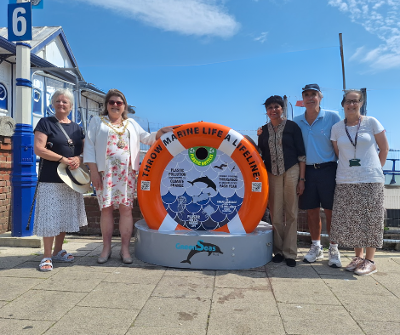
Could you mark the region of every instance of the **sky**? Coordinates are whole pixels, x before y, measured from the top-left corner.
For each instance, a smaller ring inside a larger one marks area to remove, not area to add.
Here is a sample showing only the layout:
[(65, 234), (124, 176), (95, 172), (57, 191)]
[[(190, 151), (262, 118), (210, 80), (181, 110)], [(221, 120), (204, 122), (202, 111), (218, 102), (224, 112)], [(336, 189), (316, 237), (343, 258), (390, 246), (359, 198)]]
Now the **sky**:
[[(343, 110), (340, 104), (343, 92), (343, 82), (339, 42), (339, 32), (343, 39), (346, 88), (367, 88), (367, 114), (377, 118), (385, 127), (391, 148), (400, 150), (400, 0), (130, 0), (44, 0), (43, 9), (33, 10), (33, 26), (62, 26), (84, 79), (105, 91), (116, 87), (125, 94), (129, 104), (136, 106), (136, 116), (147, 119), (153, 127), (172, 125), (201, 121), (213, 122), (225, 125), (245, 134), (254, 135), (257, 128), (267, 122), (263, 102), (271, 95), (286, 95), (293, 108), (294, 117), (304, 112), (304, 108), (294, 106), (301, 97), (301, 88), (310, 83), (318, 83), (324, 95), (320, 107), (338, 111), (343, 118)], [(0, 26), (7, 26), (7, 0), (0, 0)], [(293, 112), (289, 107), (289, 119)]]

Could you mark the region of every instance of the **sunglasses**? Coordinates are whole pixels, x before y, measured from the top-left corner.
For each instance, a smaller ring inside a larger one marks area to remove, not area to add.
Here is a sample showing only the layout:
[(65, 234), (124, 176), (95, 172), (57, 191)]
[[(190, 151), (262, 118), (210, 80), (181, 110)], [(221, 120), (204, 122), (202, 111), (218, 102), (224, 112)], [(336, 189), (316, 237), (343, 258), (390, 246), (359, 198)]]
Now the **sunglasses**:
[(108, 103), (110, 105), (114, 105), (116, 104), (117, 106), (121, 106), (125, 103), (121, 101), (119, 101), (109, 100)]

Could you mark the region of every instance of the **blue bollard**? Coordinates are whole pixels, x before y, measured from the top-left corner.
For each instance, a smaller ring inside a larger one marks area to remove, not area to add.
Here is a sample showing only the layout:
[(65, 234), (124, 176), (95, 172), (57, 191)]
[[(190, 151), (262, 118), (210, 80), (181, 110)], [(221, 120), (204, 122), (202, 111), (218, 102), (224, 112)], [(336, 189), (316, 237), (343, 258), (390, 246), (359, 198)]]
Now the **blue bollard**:
[(33, 236), (33, 230), (34, 214), (32, 214), (29, 230), (26, 229), (37, 182), (36, 165), (36, 158), (33, 147), (34, 139), (33, 129), (31, 125), (17, 123), (13, 137), (13, 161), (11, 178), (12, 186), (12, 237)]

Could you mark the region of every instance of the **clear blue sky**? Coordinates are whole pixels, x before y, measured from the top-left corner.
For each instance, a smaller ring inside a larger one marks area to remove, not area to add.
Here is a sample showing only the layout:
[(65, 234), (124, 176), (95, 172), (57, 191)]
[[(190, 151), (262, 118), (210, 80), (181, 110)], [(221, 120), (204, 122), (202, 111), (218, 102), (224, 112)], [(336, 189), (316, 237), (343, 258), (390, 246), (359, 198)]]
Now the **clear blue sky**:
[[(391, 148), (400, 149), (400, 0), (171, 0), (44, 0), (44, 10), (33, 10), (33, 26), (62, 26), (85, 80), (106, 91), (111, 88), (118, 88), (126, 94), (129, 103), (137, 107), (137, 115), (159, 125), (172, 125), (202, 120), (219, 123), (249, 134), (266, 121), (262, 104), (267, 97), (274, 94), (287, 95), (293, 106), (301, 97), (301, 88), (308, 83), (318, 83), (324, 92), (322, 107), (339, 111), (343, 114), (340, 104), (342, 93), (342, 75), (339, 47), (339, 32), (343, 35), (347, 88), (368, 88), (368, 115), (377, 117), (387, 130), (387, 134)], [(7, 1), (0, 2), (0, 26), (7, 26)], [(302, 113), (304, 108), (294, 107), (294, 115)]]

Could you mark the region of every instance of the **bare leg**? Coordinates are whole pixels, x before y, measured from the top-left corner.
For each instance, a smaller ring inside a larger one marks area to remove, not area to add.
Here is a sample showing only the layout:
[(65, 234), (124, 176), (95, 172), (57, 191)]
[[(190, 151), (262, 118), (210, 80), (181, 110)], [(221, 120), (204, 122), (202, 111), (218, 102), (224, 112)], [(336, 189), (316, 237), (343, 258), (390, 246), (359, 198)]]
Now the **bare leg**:
[(120, 205), (119, 207), (120, 215), (119, 227), (121, 238), (121, 253), (123, 257), (130, 257), (129, 247), (132, 234), (133, 230), (133, 223), (132, 208), (129, 207), (124, 205)]
[[(330, 235), (331, 226), (332, 218), (332, 210), (324, 209), (324, 211), (326, 219), (326, 226), (328, 235)], [(336, 242), (331, 240), (330, 241), (331, 244), (336, 244)]]
[(354, 248), (355, 252), (355, 256), (358, 257), (362, 258), (364, 257), (363, 254), (363, 248)]
[(49, 258), (53, 257), (52, 256), (52, 249), (53, 245), (54, 237), (43, 237), (44, 251), (44, 257)]
[(313, 240), (320, 240), (320, 238), (322, 227), (320, 217), (320, 208), (313, 208), (315, 209), (311, 209), (307, 210), (307, 216), (308, 226), (312, 241)]
[(65, 232), (61, 232), (58, 236), (55, 237), (55, 241), (53, 253), (54, 256), (57, 255), (58, 252), (62, 250), (62, 247), (66, 233)]
[[(43, 237), (44, 253), (44, 258), (51, 258), (52, 256), (52, 249), (53, 245), (54, 237)], [(50, 269), (51, 267), (50, 265), (46, 265), (41, 268), (45, 269)]]
[(366, 250), (366, 256), (365, 258), (371, 261), (374, 261), (374, 257), (376, 249), (377, 248), (367, 247)]
[(113, 214), (113, 207), (111, 206), (109, 207), (104, 208), (101, 210), (100, 225), (102, 234), (103, 242), (103, 249), (101, 255), (100, 253), (100, 257), (107, 257), (111, 251), (111, 242), (114, 225)]

